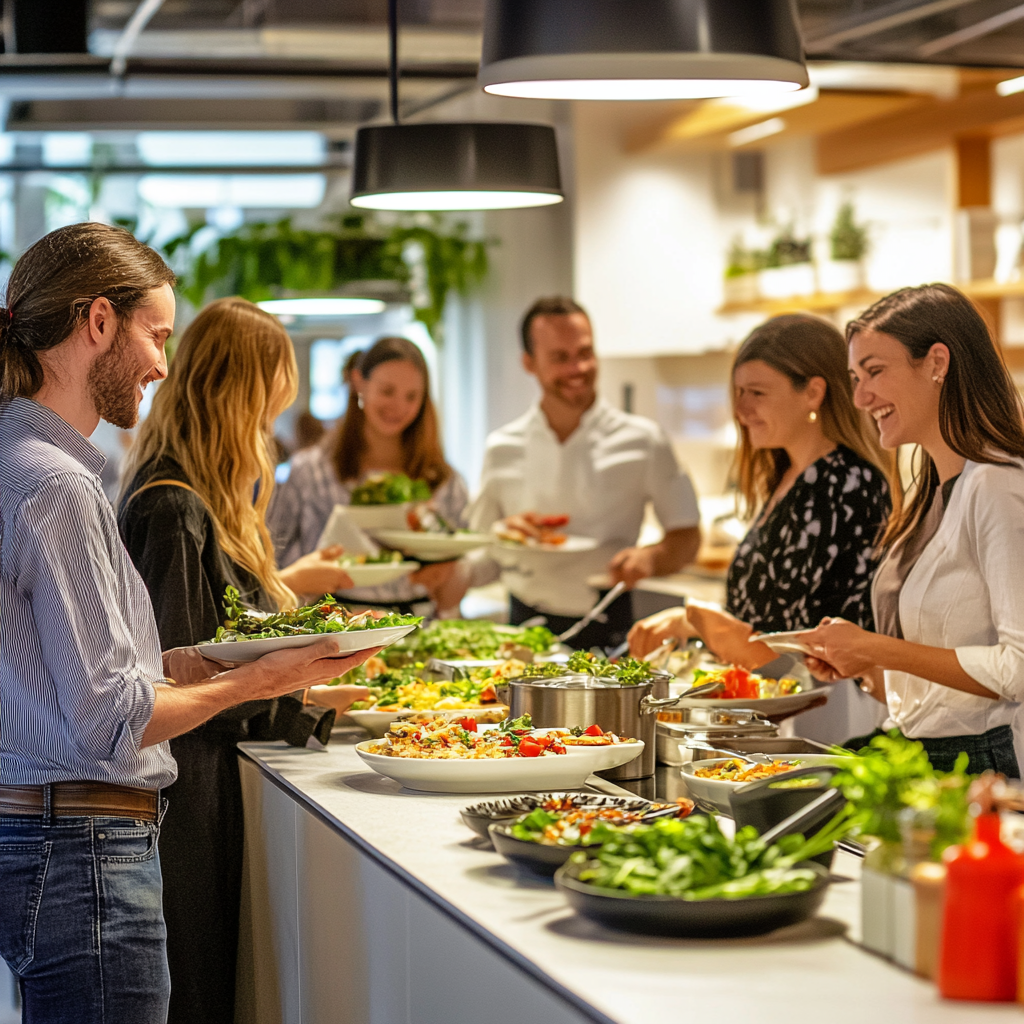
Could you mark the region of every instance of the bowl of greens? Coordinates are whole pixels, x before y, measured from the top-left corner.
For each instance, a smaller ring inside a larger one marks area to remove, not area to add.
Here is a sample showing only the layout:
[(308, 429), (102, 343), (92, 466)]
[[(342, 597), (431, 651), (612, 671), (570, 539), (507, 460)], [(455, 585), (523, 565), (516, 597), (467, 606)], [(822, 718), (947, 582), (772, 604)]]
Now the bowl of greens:
[(282, 612), (266, 613), (252, 610), (242, 604), (238, 590), (228, 586), (224, 598), (225, 620), (213, 639), (196, 645), (205, 658), (227, 666), (246, 664), (279, 650), (309, 646), (327, 637), (337, 646), (339, 656), (375, 648), (386, 647), (416, 629), (422, 618), (391, 613), (376, 616), (370, 612), (353, 613), (339, 604), (333, 596), (327, 595), (314, 604)]
[(848, 816), (841, 811), (830, 824), (808, 840), (801, 835), (787, 835), (767, 845), (753, 828), (741, 828), (732, 839), (721, 831), (715, 816), (660, 820), (651, 824), (619, 828), (598, 823), (589, 840), (598, 849), (577, 852), (555, 873), (555, 883), (578, 914), (610, 927), (632, 932), (706, 938), (760, 935), (811, 918), (823, 902), (830, 880), (827, 870), (809, 859), (829, 849), (848, 828)]

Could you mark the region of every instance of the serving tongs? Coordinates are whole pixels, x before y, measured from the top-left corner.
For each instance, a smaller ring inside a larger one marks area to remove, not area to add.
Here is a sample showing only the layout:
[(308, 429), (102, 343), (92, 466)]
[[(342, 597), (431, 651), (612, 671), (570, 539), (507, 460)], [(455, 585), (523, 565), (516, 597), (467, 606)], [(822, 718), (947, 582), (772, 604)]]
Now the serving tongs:
[(563, 642), (577, 635), (592, 622), (598, 619), (604, 612), (626, 589), (626, 585), (623, 581), (619, 581), (578, 621), (557, 637), (559, 642)]

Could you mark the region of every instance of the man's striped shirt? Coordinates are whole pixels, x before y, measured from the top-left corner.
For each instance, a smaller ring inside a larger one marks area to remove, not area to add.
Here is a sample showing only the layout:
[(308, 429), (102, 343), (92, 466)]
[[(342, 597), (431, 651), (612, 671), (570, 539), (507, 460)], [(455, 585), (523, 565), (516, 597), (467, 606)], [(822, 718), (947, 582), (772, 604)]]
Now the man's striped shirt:
[(149, 595), (120, 540), (113, 511), (103, 492), (99, 475), (105, 456), (52, 410), (29, 399), (17, 398), (0, 406), (0, 785), (36, 785), (60, 781), (91, 780), (158, 789), (175, 781), (176, 767), (167, 742), (141, 749), (141, 739), (154, 709), (154, 683), (163, 679), (159, 638)]

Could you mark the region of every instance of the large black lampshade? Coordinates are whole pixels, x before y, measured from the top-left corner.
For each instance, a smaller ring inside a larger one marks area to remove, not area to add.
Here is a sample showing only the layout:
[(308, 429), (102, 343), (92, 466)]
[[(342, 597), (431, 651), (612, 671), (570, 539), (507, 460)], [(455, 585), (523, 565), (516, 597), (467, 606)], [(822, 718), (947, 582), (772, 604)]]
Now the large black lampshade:
[(479, 81), (486, 92), (504, 96), (557, 99), (682, 99), (793, 91), (808, 85), (794, 0), (485, 0), (483, 47)]
[(517, 123), (436, 123), (398, 124), (363, 127), (357, 131), (351, 204), (356, 207), (392, 210), (460, 210), (510, 208), (550, 205), (563, 200), (554, 130), (550, 126)]

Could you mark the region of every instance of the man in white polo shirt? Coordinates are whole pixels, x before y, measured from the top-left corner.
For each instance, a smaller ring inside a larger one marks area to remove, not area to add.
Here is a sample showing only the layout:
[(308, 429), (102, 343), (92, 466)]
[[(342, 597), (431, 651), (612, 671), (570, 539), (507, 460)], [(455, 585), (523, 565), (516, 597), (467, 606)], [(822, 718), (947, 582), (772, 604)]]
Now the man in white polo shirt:
[[(568, 515), (567, 533), (597, 539), (597, 548), (580, 553), (501, 550), (489, 567), (481, 554), (472, 565), (472, 583), (500, 574), (511, 595), (510, 620), (516, 624), (542, 614), (555, 634), (563, 631), (593, 607), (598, 595), (586, 580), (603, 572), (631, 587), (643, 578), (674, 573), (694, 559), (700, 543), (699, 512), (692, 482), (678, 464), (667, 436), (654, 421), (619, 411), (596, 395), (597, 363), (590, 320), (584, 309), (568, 297), (538, 299), (522, 319), (523, 366), (540, 384), (543, 396), (527, 413), (488, 436), (479, 494), (469, 512), (472, 529), (489, 531), (498, 520), (529, 533), (534, 530), (535, 516)], [(632, 595), (624, 594), (608, 608), (606, 622), (594, 622), (571, 641), (576, 647), (614, 646), (624, 640), (632, 621)], [(647, 502), (651, 502), (665, 535), (658, 544), (641, 547), (637, 544)]]

